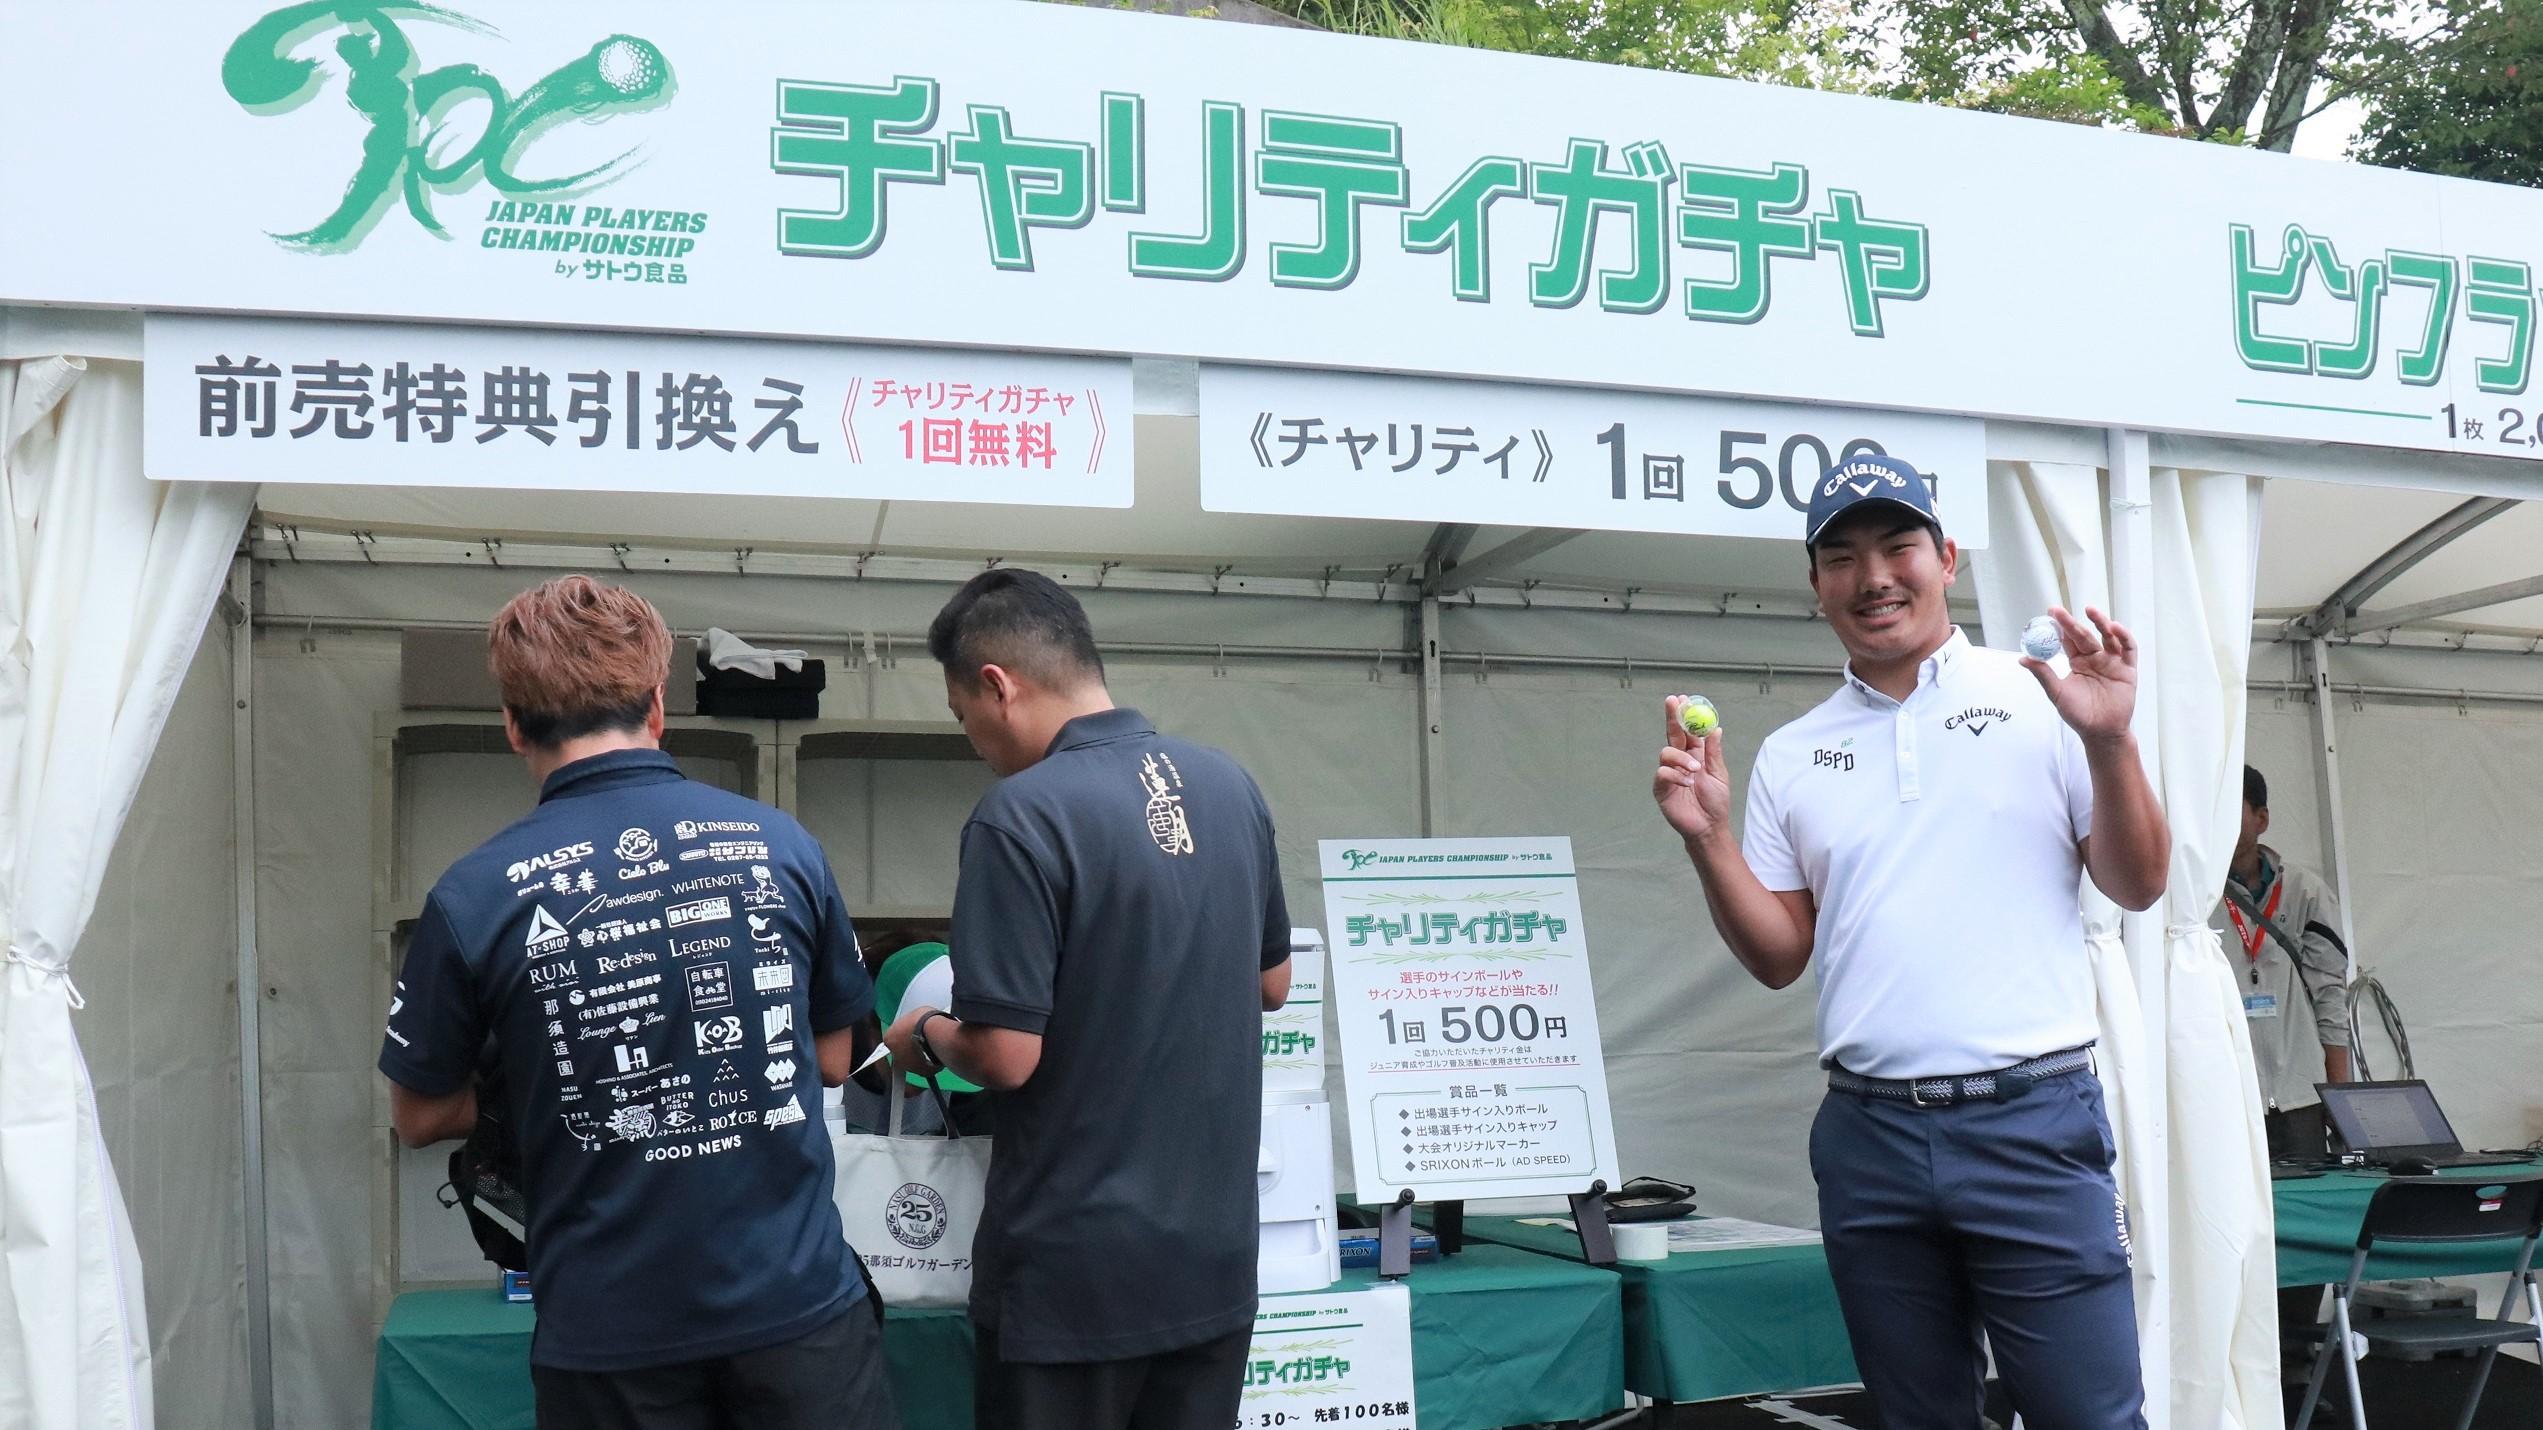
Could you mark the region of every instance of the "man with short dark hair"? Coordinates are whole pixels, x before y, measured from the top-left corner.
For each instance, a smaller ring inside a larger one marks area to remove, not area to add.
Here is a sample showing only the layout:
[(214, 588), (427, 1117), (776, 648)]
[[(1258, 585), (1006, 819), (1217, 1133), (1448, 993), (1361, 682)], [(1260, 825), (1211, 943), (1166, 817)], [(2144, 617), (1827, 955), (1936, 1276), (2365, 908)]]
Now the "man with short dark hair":
[(1842, 686), (1821, 705), (1758, 742), (1742, 840), (1733, 840), (1722, 729), (1693, 738), (1681, 726), (1682, 697), (1670, 697), (1653, 795), (1698, 873), (1713, 921), (1734, 955), (1761, 984), (1781, 989), (1816, 965), (1819, 1047), (1830, 1085), (1809, 1138), (1825, 1248), (1858, 1365), (1888, 1430), (1966, 1430), (1978, 1422), (1987, 1345), (2018, 1414), (2029, 1424), (2066, 1430), (2142, 1430), (2145, 1420), (2123, 1207), (2111, 1171), (2114, 1148), (2089, 1050), (2097, 1030), (2079, 894), (2082, 875), (2127, 909), (2152, 906), (2166, 885), (2169, 832), (2128, 728), (2135, 697), (2135, 643), (2125, 629), (2088, 609), (2088, 624), (2054, 609), (2070, 669), (1975, 646), (1953, 625), (1946, 597), (1958, 574), (1958, 548), (1942, 533), (1926, 477), (1892, 458), (1863, 455), (1829, 470), (1814, 489), (1803, 537), (1817, 604), (1850, 657)]
[(974, 578), (941, 611), (929, 633), (955, 718), (1000, 781), (965, 825), (952, 929), (952, 1010), (909, 1009), (885, 1035), (903, 1068), (946, 1066), (993, 1093), (996, 1135), (973, 1271), (977, 1423), (1003, 1430), (1225, 1430), (1237, 1421), (1256, 1298), (1261, 1014), (1287, 998), (1290, 930), (1269, 812), (1249, 775), (1224, 754), (1161, 735), (1138, 712), (1113, 706), (1088, 618), (1072, 594), (1039, 573), (1003, 567)]
[(488, 644), (509, 740), (541, 785), (538, 808), (451, 866), (428, 894), (397, 979), (381, 1056), (398, 1137), (413, 1148), (468, 1135), (480, 1115), (470, 1073), (490, 1037), (504, 1073), (502, 1119), (517, 1132), (529, 1213), (526, 1244), (538, 1314), (530, 1361), (539, 1430), (897, 1430), (873, 1305), (833, 1203), (833, 1159), (813, 1079), (838, 1084), (854, 1063), (853, 1029), (874, 1001), (847, 913), (822, 850), (789, 815), (685, 778), (660, 747), (671, 638), (653, 606), (626, 590), (570, 575), (520, 595), (495, 619)]
[[(2259, 842), (2269, 828), (2268, 785), (2261, 771), (2245, 766), (2242, 821), (2228, 873), (2229, 895), (2220, 905), (2218, 921), (2238, 976), (2264, 1110), (2267, 1143), (2272, 1156), (2321, 1156), (2327, 1149), (2327, 1132), (2316, 1083), (2351, 1080), (2348, 975), (2350, 958), (2339, 929), (2339, 903), (2328, 882)], [(2278, 936), (2295, 940), (2302, 955), (2291, 955)]]

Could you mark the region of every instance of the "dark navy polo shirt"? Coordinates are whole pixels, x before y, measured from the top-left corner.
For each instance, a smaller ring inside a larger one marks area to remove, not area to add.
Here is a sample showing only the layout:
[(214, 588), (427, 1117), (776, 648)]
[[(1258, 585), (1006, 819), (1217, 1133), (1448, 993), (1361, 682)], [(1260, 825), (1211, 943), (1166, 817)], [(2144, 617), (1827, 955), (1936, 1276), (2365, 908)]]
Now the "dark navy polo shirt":
[(1048, 1363), (1120, 1359), (1184, 1348), (1250, 1327), (1256, 1304), (1260, 1103), (1260, 973), (1287, 960), (1290, 930), (1268, 809), (1250, 776), (1224, 753), (1160, 736), (1140, 713), (1124, 708), (1071, 720), (1041, 762), (1000, 782), (980, 802), (964, 830), (951, 940), (955, 1016), (1042, 1035), (1040, 1064), (1021, 1089), (998, 1095), (985, 1215), (976, 1241), (972, 1315), (995, 1328), (1007, 1360)]
[(378, 1067), (394, 1082), (429, 1096), (463, 1087), (489, 1034), (496, 1040), (523, 1157), (530, 1272), (539, 1311), (532, 1360), (565, 1370), (612, 1371), (722, 1356), (792, 1341), (835, 1318), (864, 1294), (832, 1197), (833, 1160), (823, 1121), (813, 1038), (867, 1016), (874, 1000), (847, 912), (821, 847), (787, 814), (683, 777), (661, 751), (628, 749), (577, 761), (548, 777), (536, 810), (454, 864), (429, 893), (400, 970)]

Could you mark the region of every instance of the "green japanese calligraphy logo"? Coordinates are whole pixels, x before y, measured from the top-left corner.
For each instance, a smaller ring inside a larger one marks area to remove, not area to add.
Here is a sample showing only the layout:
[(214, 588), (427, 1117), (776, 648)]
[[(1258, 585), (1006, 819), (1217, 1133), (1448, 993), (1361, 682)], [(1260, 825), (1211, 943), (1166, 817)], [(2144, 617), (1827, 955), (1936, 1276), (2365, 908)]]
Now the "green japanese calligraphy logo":
[[(477, 64), (456, 63), (419, 71), (418, 56), (400, 21), (424, 21), (487, 38), (496, 30), (459, 12), (426, 3), (353, 3), (349, 0), (313, 0), (272, 11), (241, 34), (223, 57), (222, 82), (230, 97), (254, 114), (269, 115), (295, 110), (320, 91), (325, 65), (298, 52), (329, 37), (345, 76), (344, 100), (366, 123), (358, 163), (336, 208), (310, 228), (273, 235), (284, 246), (326, 254), (358, 247), (400, 194), (410, 215), (431, 234), (449, 236), (431, 209), (433, 194), (468, 188), (479, 176), (505, 195), (562, 197), (587, 191), (617, 177), (637, 151), (632, 149), (577, 172), (542, 178), (524, 177), (519, 168), (540, 137), (567, 120), (593, 121), (666, 103), (676, 86), (661, 49), (641, 38), (614, 34), (514, 95)], [(482, 130), (470, 141), (452, 118), (469, 99), (486, 105)]]
[(1251, 1400), (1271, 1395), (1294, 1396), (1332, 1396), (1351, 1391), (1352, 1361), (1342, 1353), (1354, 1349), (1353, 1342), (1337, 1336), (1312, 1339), (1257, 1343), (1247, 1362), (1242, 1398)]
[[(1877, 216), (1861, 190), (1815, 185), (1806, 166), (1784, 162), (1753, 171), (1677, 161), (1663, 142), (1569, 138), (1559, 160), (1498, 153), (1469, 159), (1461, 172), (1417, 170), (1397, 122), (1203, 100), (1197, 113), (1158, 117), (1182, 130), (1164, 144), (1197, 160), (1180, 193), (1152, 192), (1149, 104), (1139, 95), (1104, 90), (1087, 116), (1089, 139), (1026, 132), (1006, 105), (968, 102), (955, 128), (936, 78), (898, 74), (886, 85), (781, 78), (770, 132), (772, 173), (807, 180), (807, 204), (777, 210), (777, 250), (790, 256), (866, 259), (886, 243), (891, 206), (955, 184), (975, 189), (987, 261), (999, 272), (1035, 272), (1038, 244), (1067, 245), (1105, 213), (1148, 216), (1118, 240), (1131, 276), (1219, 284), (1236, 279), (1259, 250), (1262, 276), (1276, 289), (1329, 292), (1351, 288), (1375, 251), (1446, 257), (1448, 294), (1461, 303), (1492, 303), (1496, 222), (1505, 242), (1532, 223), (1546, 256), (1527, 265), (1526, 304), (1642, 316), (1672, 311), (1693, 322), (1752, 325), (1769, 317), (1777, 274), (1836, 285), (1849, 332), (1881, 340), (1902, 305), (1924, 300), (1933, 285), (1930, 235), (1925, 225)], [(1274, 228), (1270, 242), (1248, 238), (1254, 227)]]
[[(2358, 380), (2373, 375), (2385, 353), (2387, 305), (2401, 301), (2392, 348), (2397, 379), (2414, 387), (2440, 383), (2456, 333), (2457, 315), (2482, 327), (2473, 373), (2481, 391), (2520, 394), (2529, 385), (2536, 334), (2537, 291), (2527, 262), (2476, 256), (2463, 258), (2396, 249), (2346, 262), (2332, 239), (2291, 223), (2284, 231), (2276, 255), (2266, 254), (2253, 226), (2235, 223), (2228, 233), (2235, 306), (2234, 333), (2239, 359), (2252, 370)], [(2316, 337), (2294, 336), (2288, 329), (2293, 310), (2311, 290), (2337, 307), (2330, 334)]]

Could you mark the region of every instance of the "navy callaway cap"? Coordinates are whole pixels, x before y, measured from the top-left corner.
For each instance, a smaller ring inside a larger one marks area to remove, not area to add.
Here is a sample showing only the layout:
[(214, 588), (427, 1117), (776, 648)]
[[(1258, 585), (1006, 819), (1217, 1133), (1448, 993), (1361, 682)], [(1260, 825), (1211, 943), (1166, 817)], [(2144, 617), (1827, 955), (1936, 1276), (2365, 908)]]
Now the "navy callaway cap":
[(1934, 508), (1930, 484), (1907, 463), (1881, 454), (1851, 457), (1826, 472), (1814, 490), (1808, 507), (1805, 546), (1815, 545), (1828, 525), (1841, 515), (1864, 503), (1887, 503), (1904, 509), (1939, 531), (1941, 524)]

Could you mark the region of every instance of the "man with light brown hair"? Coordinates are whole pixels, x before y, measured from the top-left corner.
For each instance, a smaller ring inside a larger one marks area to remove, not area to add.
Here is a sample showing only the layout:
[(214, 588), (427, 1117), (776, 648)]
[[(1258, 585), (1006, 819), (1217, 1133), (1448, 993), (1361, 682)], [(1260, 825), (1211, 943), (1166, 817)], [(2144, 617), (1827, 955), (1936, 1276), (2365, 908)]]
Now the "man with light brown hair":
[[(889, 1430), (895, 1426), (873, 1302), (832, 1202), (833, 1162), (813, 1081), (843, 1082), (873, 996), (848, 915), (821, 847), (784, 812), (684, 778), (660, 746), (672, 638), (654, 607), (632, 592), (575, 574), (522, 593), (494, 619), (489, 651), (510, 742), (541, 786), (538, 808), (451, 866), (428, 896), (399, 972), (379, 1064), (390, 1081), (395, 1129), (409, 1147), (467, 1136), (483, 1117), (506, 1123), (520, 1147), (531, 1280), (540, 1312), (531, 1355), (540, 1430)], [(480, 1109), (471, 1075), (490, 1040), (502, 1077), (501, 1105)]]

